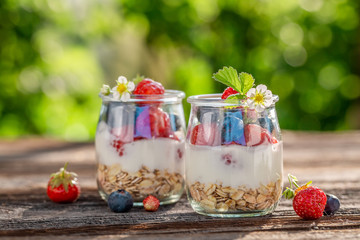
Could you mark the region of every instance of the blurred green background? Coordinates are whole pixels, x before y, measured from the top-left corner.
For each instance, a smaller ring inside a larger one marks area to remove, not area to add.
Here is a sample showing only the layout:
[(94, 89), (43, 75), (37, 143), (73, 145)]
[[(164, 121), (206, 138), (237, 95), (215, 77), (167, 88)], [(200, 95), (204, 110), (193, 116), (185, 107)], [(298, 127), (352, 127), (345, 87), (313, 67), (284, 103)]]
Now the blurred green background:
[[(360, 9), (358, 0), (234, 0), (230, 1), (214, 0), (165, 0), (159, 1), (127, 0), (0, 0), (0, 137), (5, 138), (14, 138), (25, 135), (44, 135), (70, 140), (90, 140), (94, 137), (101, 101), (97, 94), (103, 83), (113, 85), (120, 74), (132, 79), (138, 72), (160, 82), (167, 88), (184, 90), (189, 95), (221, 92), (225, 87), (211, 79), (212, 74), (224, 66), (233, 66), (239, 71), (252, 72), (257, 84), (264, 83), (281, 98), (276, 107), (282, 129), (315, 130), (337, 130), (360, 129), (360, 34), (359, 27)], [(184, 101), (185, 114), (189, 112), (189, 104)]]

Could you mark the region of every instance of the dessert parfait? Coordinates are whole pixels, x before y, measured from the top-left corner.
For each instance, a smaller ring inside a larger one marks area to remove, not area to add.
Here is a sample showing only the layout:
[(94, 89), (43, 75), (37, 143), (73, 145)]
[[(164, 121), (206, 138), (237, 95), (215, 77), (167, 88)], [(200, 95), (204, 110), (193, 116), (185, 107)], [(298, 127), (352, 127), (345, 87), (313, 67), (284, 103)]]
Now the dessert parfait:
[(182, 104), (184, 93), (180, 91), (170, 90), (165, 90), (161, 84), (150, 79), (138, 78), (130, 82), (122, 76), (117, 79), (115, 88), (104, 85), (99, 96), (103, 99), (95, 140), (97, 163), (98, 161), (97, 177), (98, 189), (102, 198), (106, 200), (111, 192), (121, 189), (128, 191), (134, 199), (134, 205), (141, 205), (144, 198), (151, 194), (157, 197), (162, 204), (176, 202), (180, 197), (183, 191), (184, 181), (184, 162), (183, 158), (184, 154), (185, 125)]
[(214, 74), (214, 79), (230, 86), (221, 94), (200, 95), (188, 97), (188, 101), (192, 107), (189, 123), (185, 150), (187, 195), (191, 205), (196, 212), (207, 215), (225, 217), (258, 216), (270, 213), (274, 210), (281, 196), (282, 188), (282, 176), (283, 168), (282, 155), (283, 147), (280, 130), (274, 104), (278, 101), (278, 97), (272, 94), (262, 83), (253, 89), (254, 79), (250, 74), (244, 73), (238, 74), (234, 68), (226, 67)]

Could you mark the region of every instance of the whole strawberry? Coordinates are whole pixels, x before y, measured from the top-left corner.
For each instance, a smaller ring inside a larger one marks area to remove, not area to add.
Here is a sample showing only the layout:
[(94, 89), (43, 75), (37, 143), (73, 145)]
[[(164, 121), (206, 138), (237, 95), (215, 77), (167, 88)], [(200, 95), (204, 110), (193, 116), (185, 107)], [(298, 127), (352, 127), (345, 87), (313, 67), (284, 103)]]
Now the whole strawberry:
[(59, 172), (53, 173), (48, 183), (47, 192), (48, 197), (54, 202), (61, 203), (68, 203), (75, 202), (79, 198), (80, 194), (80, 187), (77, 181), (77, 174), (70, 172), (66, 170), (68, 163), (66, 163), (64, 167), (59, 170)]
[[(311, 181), (301, 186), (298, 185), (298, 179), (289, 173), (288, 177), (290, 184), (290, 188), (287, 187), (283, 194), (287, 199), (293, 199), (293, 208), (297, 215), (306, 220), (312, 220), (320, 218), (323, 214), (326, 205), (327, 199), (326, 194), (322, 190), (318, 188), (313, 186), (308, 186), (312, 183)], [(296, 188), (295, 192), (292, 188), (293, 184)]]
[(302, 218), (308, 220), (312, 220), (317, 219), (323, 216), (323, 213), (326, 205), (327, 199), (326, 194), (320, 189), (316, 187), (311, 186), (298, 192), (295, 196), (293, 202), (293, 207), (295, 212)]
[(143, 202), (144, 207), (146, 211), (150, 211), (153, 212), (158, 210), (160, 203), (158, 199), (154, 196), (152, 195), (150, 195), (144, 199)]

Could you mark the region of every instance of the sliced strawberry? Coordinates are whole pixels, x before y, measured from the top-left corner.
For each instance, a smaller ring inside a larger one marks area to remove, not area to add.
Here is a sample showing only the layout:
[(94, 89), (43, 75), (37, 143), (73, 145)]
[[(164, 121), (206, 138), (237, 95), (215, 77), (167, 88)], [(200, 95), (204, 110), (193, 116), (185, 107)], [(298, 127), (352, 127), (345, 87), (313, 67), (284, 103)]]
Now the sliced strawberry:
[(155, 81), (151, 79), (144, 79), (137, 85), (133, 93), (135, 94), (148, 95), (159, 95), (164, 94), (165, 90), (161, 83)]
[(271, 137), (269, 132), (265, 129), (258, 125), (254, 124), (247, 124), (244, 129), (245, 139), (247, 146), (257, 146), (261, 144), (267, 144), (271, 143)]
[(219, 137), (219, 133), (218, 132), (219, 130), (216, 124), (199, 124), (194, 127), (191, 133), (190, 139), (190, 143), (196, 145), (203, 145), (212, 146), (219, 145), (221, 140)]
[(225, 99), (231, 95), (239, 93), (239, 92), (230, 87), (229, 87), (225, 89), (221, 97), (221, 99)]

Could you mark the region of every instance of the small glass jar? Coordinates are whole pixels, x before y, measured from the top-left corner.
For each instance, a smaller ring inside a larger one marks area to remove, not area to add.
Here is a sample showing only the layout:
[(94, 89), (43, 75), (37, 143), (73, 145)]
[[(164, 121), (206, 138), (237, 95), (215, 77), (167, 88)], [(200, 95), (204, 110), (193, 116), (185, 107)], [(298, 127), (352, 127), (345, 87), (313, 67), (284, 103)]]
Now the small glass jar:
[[(279, 202), (282, 191), (283, 157), (283, 145), (277, 116), (274, 104), (260, 113), (246, 107), (245, 103), (239, 101), (235, 104), (226, 102), (221, 99), (221, 94), (214, 94), (210, 95), (189, 96), (188, 101), (191, 105), (191, 111), (185, 148), (185, 172), (187, 195), (192, 208), (198, 213), (211, 216), (222, 217), (241, 217), (260, 216), (273, 212)], [(278, 101), (277, 95), (274, 102)]]
[(166, 90), (164, 95), (132, 95), (129, 101), (124, 102), (115, 100), (108, 96), (99, 95), (102, 99), (102, 105), (95, 139), (96, 155), (98, 165), (97, 174), (98, 191), (105, 201), (111, 192), (121, 189), (128, 191), (133, 196), (134, 206), (142, 206), (143, 199), (149, 195), (154, 195), (160, 200), (160, 204), (169, 204), (178, 201), (184, 190), (184, 160), (185, 124), (182, 101), (185, 95), (182, 91)]

